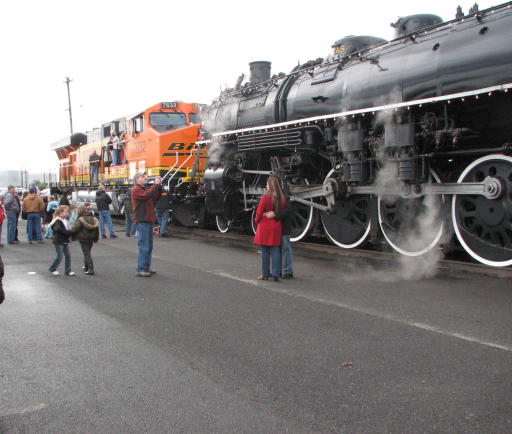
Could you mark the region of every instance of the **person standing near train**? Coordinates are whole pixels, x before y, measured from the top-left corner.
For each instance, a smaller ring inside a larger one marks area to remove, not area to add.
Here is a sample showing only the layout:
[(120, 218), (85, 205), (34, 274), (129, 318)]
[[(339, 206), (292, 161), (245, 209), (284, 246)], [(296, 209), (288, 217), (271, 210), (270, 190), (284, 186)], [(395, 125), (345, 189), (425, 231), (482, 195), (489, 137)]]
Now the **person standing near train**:
[(99, 172), (100, 164), (100, 157), (97, 153), (95, 149), (92, 154), (91, 154), (89, 158), (90, 174), (90, 183), (98, 183)]
[(134, 219), (137, 233), (138, 249), (136, 276), (141, 277), (149, 277), (157, 272), (151, 269), (151, 258), (153, 246), (153, 225), (156, 219), (155, 210), (155, 202), (159, 199), (161, 192), (161, 177), (156, 177), (153, 186), (147, 188), (147, 178), (144, 172), (139, 172), (134, 177), (134, 186), (131, 193)]
[(11, 185), (8, 188), (8, 192), (5, 196), (4, 201), (4, 207), (7, 217), (7, 240), (8, 244), (15, 244), (19, 242), (16, 240), (17, 224), (17, 217), (21, 211), (21, 208), (18, 196), (17, 195), (15, 187)]
[(168, 228), (170, 212), (170, 206), (169, 193), (162, 190), (160, 198), (156, 202), (156, 215), (158, 223), (160, 227), (159, 232), (160, 237), (168, 237)]
[(119, 142), (119, 137), (118, 137), (116, 132), (114, 130), (111, 134), (111, 135), (110, 139), (108, 143), (112, 148), (112, 166), (116, 166), (120, 165), (119, 150), (120, 145)]
[(22, 206), (23, 213), (26, 213), (27, 224), (28, 240), (30, 245), (35, 240), (39, 243), (43, 243), (41, 229), (41, 220), (44, 209), (44, 203), (41, 197), (37, 193), (37, 187), (33, 186), (29, 188), (29, 193), (23, 201)]
[(107, 223), (111, 239), (117, 238), (117, 235), (115, 235), (111, 216), (110, 207), (112, 200), (105, 190), (105, 186), (100, 185), (96, 194), (96, 203), (99, 215), (100, 232), (103, 239), (106, 239), (107, 237), (105, 233), (105, 222)]
[(273, 176), (269, 176), (266, 186), (268, 193), (261, 198), (256, 212), (255, 219), (257, 226), (256, 234), (253, 243), (261, 246), (262, 273), (257, 280), (267, 280), (270, 276), (270, 259), (272, 259), (272, 276), (275, 282), (279, 280), (281, 268), (281, 258), (280, 251), (282, 228), (281, 222), (266, 216), (269, 211), (273, 211), (274, 215), (280, 212), (285, 207), (285, 197), (280, 185), (277, 177)]

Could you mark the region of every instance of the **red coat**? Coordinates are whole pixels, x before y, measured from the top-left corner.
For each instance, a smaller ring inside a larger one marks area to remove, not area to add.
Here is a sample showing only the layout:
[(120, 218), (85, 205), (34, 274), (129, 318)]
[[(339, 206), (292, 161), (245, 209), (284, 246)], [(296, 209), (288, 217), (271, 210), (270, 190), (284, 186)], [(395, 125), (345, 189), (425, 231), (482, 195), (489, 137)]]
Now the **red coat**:
[(0, 205), (0, 225), (2, 225), (5, 218), (5, 214), (4, 210), (3, 205)]
[(269, 211), (273, 211), (272, 197), (268, 194), (267, 194), (261, 197), (256, 213), (255, 218), (257, 229), (254, 239), (254, 244), (268, 246), (277, 246), (281, 245), (281, 222), (277, 221), (273, 218), (268, 218), (262, 215)]

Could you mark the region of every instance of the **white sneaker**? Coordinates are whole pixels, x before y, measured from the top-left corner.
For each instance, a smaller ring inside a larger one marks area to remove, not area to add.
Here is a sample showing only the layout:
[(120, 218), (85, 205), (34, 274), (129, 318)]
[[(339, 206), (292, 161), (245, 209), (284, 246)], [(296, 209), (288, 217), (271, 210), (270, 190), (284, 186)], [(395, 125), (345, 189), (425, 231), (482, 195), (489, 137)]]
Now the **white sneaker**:
[(75, 276), (75, 272), (71, 272), (73, 271), (69, 272), (68, 274), (65, 275), (68, 276)]
[(50, 273), (55, 276), (59, 276), (59, 271), (56, 270), (52, 272)]

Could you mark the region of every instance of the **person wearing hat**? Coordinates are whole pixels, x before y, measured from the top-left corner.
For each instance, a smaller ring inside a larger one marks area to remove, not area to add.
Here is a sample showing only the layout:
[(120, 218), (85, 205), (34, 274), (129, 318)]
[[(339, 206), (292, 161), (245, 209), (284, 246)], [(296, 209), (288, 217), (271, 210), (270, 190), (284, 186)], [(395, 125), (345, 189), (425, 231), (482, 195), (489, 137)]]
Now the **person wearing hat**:
[(150, 187), (146, 186), (148, 180), (144, 172), (139, 172), (134, 177), (134, 186), (131, 193), (133, 210), (133, 215), (137, 233), (138, 249), (136, 276), (141, 277), (149, 277), (156, 272), (151, 269), (151, 258), (153, 246), (153, 225), (156, 219), (154, 203), (160, 198), (161, 192), (161, 179), (159, 176), (155, 178), (154, 185)]
[(34, 238), (34, 234), (38, 243), (43, 243), (41, 229), (41, 219), (44, 208), (44, 202), (41, 197), (37, 193), (37, 186), (30, 186), (29, 193), (22, 203), (22, 210), (27, 214), (27, 220), (28, 240), (31, 245)]

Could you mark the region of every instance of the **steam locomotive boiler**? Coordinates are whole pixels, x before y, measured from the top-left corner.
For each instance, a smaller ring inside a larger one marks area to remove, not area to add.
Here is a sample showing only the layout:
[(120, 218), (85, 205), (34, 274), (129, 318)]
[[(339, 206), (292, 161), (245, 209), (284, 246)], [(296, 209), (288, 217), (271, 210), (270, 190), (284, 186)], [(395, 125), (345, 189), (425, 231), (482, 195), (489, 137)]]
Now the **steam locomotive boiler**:
[(276, 174), (292, 199), (295, 209), (293, 241), (301, 239), (316, 225), (321, 226), (330, 240), (341, 248), (355, 248), (369, 241), (384, 241), (401, 254), (415, 257), (452, 240), (452, 227), (460, 246), (478, 261), (491, 266), (508, 266), (512, 264), (512, 135), (512, 3), (480, 11), (476, 5), (465, 16), (459, 8), (455, 20), (444, 22), (438, 16), (424, 14), (401, 18), (394, 25), (396, 38), (390, 41), (370, 36), (349, 36), (336, 41), (329, 56), (299, 65), (288, 74), (271, 75), (269, 62), (252, 62), (249, 82), (239, 80), (234, 88), (223, 91), (210, 107), (205, 124), (209, 137), (209, 160), (205, 176), (207, 210), (217, 216), (218, 229), (226, 230), (230, 222), (252, 212), (264, 190), (267, 174)]

